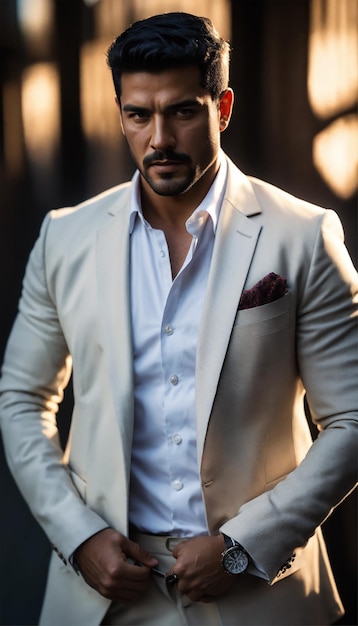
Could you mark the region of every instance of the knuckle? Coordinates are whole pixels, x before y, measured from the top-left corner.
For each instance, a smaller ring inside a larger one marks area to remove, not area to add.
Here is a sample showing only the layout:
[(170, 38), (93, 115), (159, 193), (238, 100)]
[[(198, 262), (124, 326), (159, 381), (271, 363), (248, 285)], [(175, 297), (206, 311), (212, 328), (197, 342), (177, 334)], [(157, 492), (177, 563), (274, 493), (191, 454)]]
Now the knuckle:
[(120, 564), (114, 563), (110, 565), (109, 565), (107, 569), (105, 580), (108, 585), (112, 585), (114, 580), (117, 580), (120, 575), (121, 568)]
[(113, 594), (114, 590), (112, 585), (107, 583), (108, 582), (103, 582), (98, 586), (97, 590), (100, 594), (106, 598), (111, 599), (113, 598)]
[(173, 568), (172, 569), (173, 573), (175, 573), (179, 578), (183, 578), (185, 574), (185, 569), (186, 569), (183, 564), (180, 564), (177, 560), (177, 562)]

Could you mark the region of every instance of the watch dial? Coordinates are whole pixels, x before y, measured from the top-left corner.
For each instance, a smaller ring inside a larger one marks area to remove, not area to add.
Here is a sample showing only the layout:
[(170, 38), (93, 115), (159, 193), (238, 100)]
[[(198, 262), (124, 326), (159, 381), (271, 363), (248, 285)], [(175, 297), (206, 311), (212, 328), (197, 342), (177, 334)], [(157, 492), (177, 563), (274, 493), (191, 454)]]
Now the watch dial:
[(244, 551), (234, 546), (225, 553), (223, 561), (224, 566), (227, 571), (232, 574), (239, 574), (243, 572), (247, 569), (248, 563), (248, 556)]

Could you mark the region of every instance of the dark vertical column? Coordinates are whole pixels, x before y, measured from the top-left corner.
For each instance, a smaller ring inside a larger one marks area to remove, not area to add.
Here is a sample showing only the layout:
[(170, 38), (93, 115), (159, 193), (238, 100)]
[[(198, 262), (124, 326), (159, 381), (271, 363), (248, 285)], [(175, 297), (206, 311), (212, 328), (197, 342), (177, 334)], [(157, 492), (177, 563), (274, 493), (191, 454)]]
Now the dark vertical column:
[(67, 204), (76, 203), (82, 199), (85, 177), (85, 169), (86, 165), (84, 140), (81, 125), (80, 100), (80, 51), (82, 39), (83, 16), (84, 8), (83, 2), (78, 1), (71, 1), (55, 0), (56, 26), (56, 54), (60, 76), (61, 106), (61, 167), (61, 204)]
[(238, 1), (232, 0), (231, 6), (232, 16), (232, 30), (231, 43), (232, 47), (231, 62), (231, 78), (230, 82), (235, 94), (234, 112), (229, 129), (223, 136), (223, 146), (234, 160), (245, 173), (258, 175), (261, 170), (262, 162), (262, 154), (260, 148), (263, 130), (261, 122), (262, 93), (262, 80), (263, 38), (265, 11), (265, 0)]

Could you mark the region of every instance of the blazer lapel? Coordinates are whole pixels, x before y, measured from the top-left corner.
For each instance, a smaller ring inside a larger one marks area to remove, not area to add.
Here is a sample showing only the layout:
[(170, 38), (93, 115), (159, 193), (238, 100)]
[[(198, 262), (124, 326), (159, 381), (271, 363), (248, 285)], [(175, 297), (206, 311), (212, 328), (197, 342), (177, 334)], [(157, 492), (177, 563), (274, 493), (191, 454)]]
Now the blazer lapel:
[(230, 338), (240, 298), (255, 249), (261, 227), (247, 216), (261, 212), (248, 179), (229, 161), (229, 169), (227, 190), (221, 211), (216, 236), (206, 295), (203, 308), (197, 354), (196, 377), (197, 448), (199, 463), (201, 459), (208, 422), (215, 396), (221, 370)]
[(119, 204), (115, 209), (109, 211), (111, 217), (98, 234), (97, 241), (97, 284), (103, 346), (107, 360), (108, 373), (117, 412), (118, 421), (126, 463), (129, 468), (133, 423), (133, 385), (132, 354), (129, 288), (129, 226), (130, 204), (130, 187)]

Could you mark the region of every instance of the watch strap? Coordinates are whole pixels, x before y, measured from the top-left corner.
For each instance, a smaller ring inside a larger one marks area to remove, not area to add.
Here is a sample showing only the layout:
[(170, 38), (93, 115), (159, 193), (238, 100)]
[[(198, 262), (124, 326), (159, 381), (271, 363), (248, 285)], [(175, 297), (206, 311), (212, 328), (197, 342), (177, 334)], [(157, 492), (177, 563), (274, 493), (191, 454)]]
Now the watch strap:
[(225, 547), (226, 550), (234, 546), (240, 546), (239, 542), (238, 542), (230, 537), (223, 533), (222, 534), (224, 539)]

